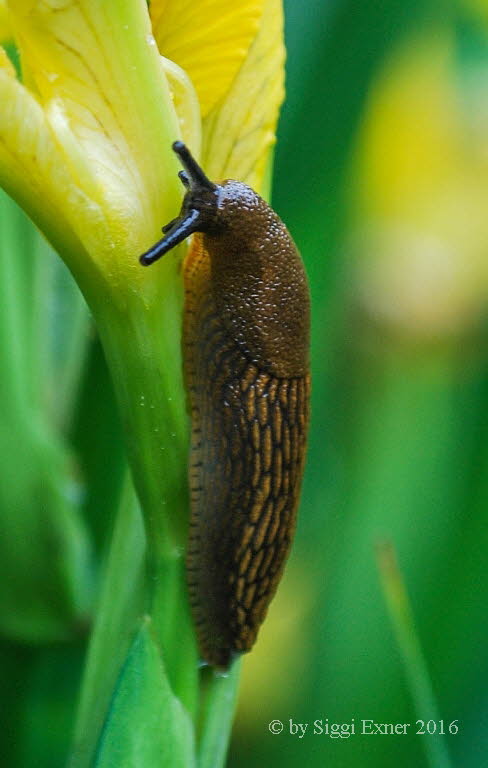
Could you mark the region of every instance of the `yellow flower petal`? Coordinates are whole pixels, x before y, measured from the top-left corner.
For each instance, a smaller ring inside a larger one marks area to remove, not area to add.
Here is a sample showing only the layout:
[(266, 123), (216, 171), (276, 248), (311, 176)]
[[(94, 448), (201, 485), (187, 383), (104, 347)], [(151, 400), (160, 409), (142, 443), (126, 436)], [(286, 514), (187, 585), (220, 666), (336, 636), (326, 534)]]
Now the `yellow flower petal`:
[(9, 19), (8, 11), (5, 0), (0, 0), (0, 43), (4, 43), (10, 40), (12, 36), (12, 32)]
[(21, 49), (22, 59), (33, 82), (51, 134), (70, 180), (60, 205), (73, 230), (113, 284), (126, 285), (129, 270), (130, 278), (140, 282), (147, 279), (134, 257), (155, 238), (163, 221), (175, 214), (174, 199), (179, 191), (176, 173), (178, 165), (171, 152), (171, 143), (180, 133), (157, 47), (154, 40), (145, 3), (116, 0), (106, 3), (94, 0), (11, 0), (9, 7), (15, 36)]
[(80, 254), (83, 249), (60, 210), (57, 190), (65, 191), (69, 182), (67, 175), (63, 173), (60, 157), (51, 135), (43, 110), (26, 88), (17, 81), (14, 70), (4, 51), (0, 47), (0, 102), (2, 106), (0, 113), (0, 183), (30, 214), (35, 221), (46, 233), (57, 248), (69, 248)]
[(281, 103), (284, 97), (284, 70), (285, 52), (283, 40), (283, 13), (281, 0), (266, 0), (260, 27), (248, 55), (222, 105), (216, 106), (203, 122), (203, 141), (202, 164), (210, 178), (218, 180), (233, 178), (246, 182), (258, 192), (262, 192), (271, 148), (275, 141), (275, 132)]
[(172, 61), (161, 56), (162, 63), (170, 90), (171, 96), (178, 118), (182, 140), (191, 148), (192, 153), (196, 158), (200, 158), (201, 146), (201, 128), (200, 105), (193, 85), (185, 71)]
[(0, 70), (4, 70), (6, 74), (10, 76), (15, 77), (15, 71), (13, 66), (11, 62), (4, 49), (0, 47)]
[(264, 0), (240, 0), (234, 3), (222, 0), (152, 0), (150, 8), (154, 34), (162, 55), (173, 61), (186, 71), (193, 83), (199, 98), (202, 116), (207, 115), (215, 105), (219, 103), (230, 87), (247, 54), (258, 28), (264, 5)]

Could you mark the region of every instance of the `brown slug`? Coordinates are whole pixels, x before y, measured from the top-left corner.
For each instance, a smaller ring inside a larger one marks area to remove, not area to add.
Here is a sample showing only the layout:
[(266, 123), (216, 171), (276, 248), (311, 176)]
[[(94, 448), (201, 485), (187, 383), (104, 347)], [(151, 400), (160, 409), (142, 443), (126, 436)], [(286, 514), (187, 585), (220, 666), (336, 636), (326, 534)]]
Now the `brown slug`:
[(218, 184), (211, 183), (182, 142), (172, 144), (186, 170), (178, 174), (187, 189), (179, 216), (163, 228), (165, 236), (139, 259), (147, 267), (191, 234), (197, 233), (184, 264), (185, 300), (183, 330), (184, 372), (191, 410), (192, 434), (189, 479), (191, 495), (191, 514), (187, 562), (187, 581), (202, 657), (208, 664), (227, 668), (236, 655), (251, 649), (280, 579), (293, 537), (304, 464), (309, 416), (310, 377), (309, 370), (309, 338), (310, 306), (308, 285), (301, 258), (286, 227), (269, 205), (245, 184), (231, 179)]

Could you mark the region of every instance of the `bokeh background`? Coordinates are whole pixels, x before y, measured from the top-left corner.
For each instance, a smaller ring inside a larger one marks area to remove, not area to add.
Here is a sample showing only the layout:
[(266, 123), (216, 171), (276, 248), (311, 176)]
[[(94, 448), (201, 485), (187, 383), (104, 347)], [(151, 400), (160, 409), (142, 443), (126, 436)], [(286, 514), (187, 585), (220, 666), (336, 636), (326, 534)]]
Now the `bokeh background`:
[[(245, 660), (239, 707), (227, 766), (276, 766), (480, 768), (488, 764), (488, 321), (488, 7), (485, 0), (378, 0), (372, 4), (348, 0), (285, 0), (288, 96), (282, 114), (275, 160), (273, 201), (302, 251), (310, 279), (313, 303), (313, 410), (308, 461), (295, 546), (282, 584), (254, 652)], [(125, 466), (121, 432), (103, 357), (84, 304), (66, 271), (15, 206), (3, 195), (0, 210), (0, 505), (3, 523), (0, 549), (0, 763), (15, 768), (55, 768), (63, 765), (70, 738), (90, 616), (96, 597), (96, 563), (102, 561)], [(366, 718), (385, 723), (412, 723), (409, 735), (336, 738), (310, 734), (315, 720), (343, 723)], [(458, 721), (459, 733), (443, 737), (414, 734), (416, 719)], [(289, 720), (310, 724), (303, 739), (288, 734)], [(267, 724), (277, 718), (286, 725), (282, 735), (271, 735)], [(71, 562), (55, 561), (60, 537)], [(51, 594), (51, 614), (45, 615), (45, 596)], [(46, 582), (46, 556), (54, 563)]]
[[(231, 768), (253, 765), (351, 768), (417, 766), (479, 768), (488, 765), (488, 565), (488, 5), (484, 0), (460, 3), (390, 0), (362, 4), (352, 0), (286, 0), (287, 100), (283, 110), (276, 153), (273, 202), (299, 245), (309, 272), (313, 301), (313, 412), (309, 454), (296, 541), (286, 576), (256, 650), (245, 662), (241, 700), (229, 760)], [(349, 723), (353, 717), (395, 724), (430, 718), (431, 713), (449, 723), (458, 717), (459, 733), (434, 744), (431, 736), (357, 736), (341, 740), (310, 734), (315, 719)], [(386, 600), (392, 575), (379, 568), (378, 545), (394, 547), (401, 579), (408, 594), (415, 627), (399, 629), (395, 608)], [(303, 739), (287, 734), (289, 719), (311, 725)], [(282, 735), (270, 735), (267, 724), (276, 717), (286, 725)]]

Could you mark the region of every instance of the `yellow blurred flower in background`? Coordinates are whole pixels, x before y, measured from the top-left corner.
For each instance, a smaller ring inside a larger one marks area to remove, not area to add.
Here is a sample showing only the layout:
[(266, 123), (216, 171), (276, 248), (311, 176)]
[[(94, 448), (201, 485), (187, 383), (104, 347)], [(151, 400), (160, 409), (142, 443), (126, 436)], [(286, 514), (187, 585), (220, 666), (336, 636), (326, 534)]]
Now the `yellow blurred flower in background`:
[[(355, 205), (358, 222), (354, 237), (359, 295), (368, 312), (402, 333), (436, 337), (469, 329), (484, 313), (488, 298), (488, 220), (486, 214), (486, 200), (488, 188), (488, 135), (486, 90), (481, 77), (461, 92), (457, 87), (455, 47), (449, 31), (442, 35), (437, 29), (435, 35), (424, 34), (393, 54), (372, 89), (359, 137), (355, 170)], [(467, 94), (475, 103), (466, 104)]]

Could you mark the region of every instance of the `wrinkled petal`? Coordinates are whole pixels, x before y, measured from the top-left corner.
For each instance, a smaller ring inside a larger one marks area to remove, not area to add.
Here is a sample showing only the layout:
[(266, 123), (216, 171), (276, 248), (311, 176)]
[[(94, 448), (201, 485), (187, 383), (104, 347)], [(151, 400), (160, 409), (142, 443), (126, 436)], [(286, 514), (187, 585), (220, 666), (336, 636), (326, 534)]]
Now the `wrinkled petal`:
[(217, 179), (234, 178), (245, 182), (258, 191), (262, 193), (270, 151), (275, 141), (275, 132), (280, 106), (284, 97), (284, 70), (285, 52), (283, 40), (283, 14), (281, 0), (266, 0), (260, 27), (248, 55), (223, 103), (213, 109), (203, 123), (203, 141), (202, 164), (210, 178)]
[(247, 54), (258, 29), (264, 6), (264, 0), (240, 0), (234, 3), (223, 0), (152, 0), (150, 7), (154, 34), (162, 55), (171, 60), (187, 72), (195, 87), (199, 98), (202, 116), (206, 116), (222, 99), (230, 87)]
[(185, 71), (174, 62), (162, 56), (161, 59), (170, 91), (171, 97), (178, 119), (182, 140), (189, 146), (196, 157), (200, 157), (201, 145), (201, 119), (198, 98), (192, 83)]
[(0, 183), (11, 195), (19, 201), (57, 246), (62, 243), (80, 253), (83, 249), (60, 210), (58, 190), (65, 191), (70, 181), (63, 169), (59, 153), (54, 143), (42, 108), (24, 86), (17, 81), (14, 69), (4, 51), (0, 48), (0, 102), (2, 106), (0, 113)]
[(21, 50), (23, 64), (31, 77), (50, 132), (70, 179), (70, 187), (62, 206), (72, 228), (112, 281), (126, 283), (128, 268), (133, 279), (143, 280), (135, 258), (128, 260), (127, 253), (136, 254), (153, 239), (162, 221), (173, 215), (177, 180), (167, 182), (169, 169), (178, 167), (170, 149), (171, 142), (179, 135), (179, 129), (157, 47), (152, 36), (145, 1), (114, 0), (108, 3), (93, 0), (11, 0), (9, 8), (15, 35)]

